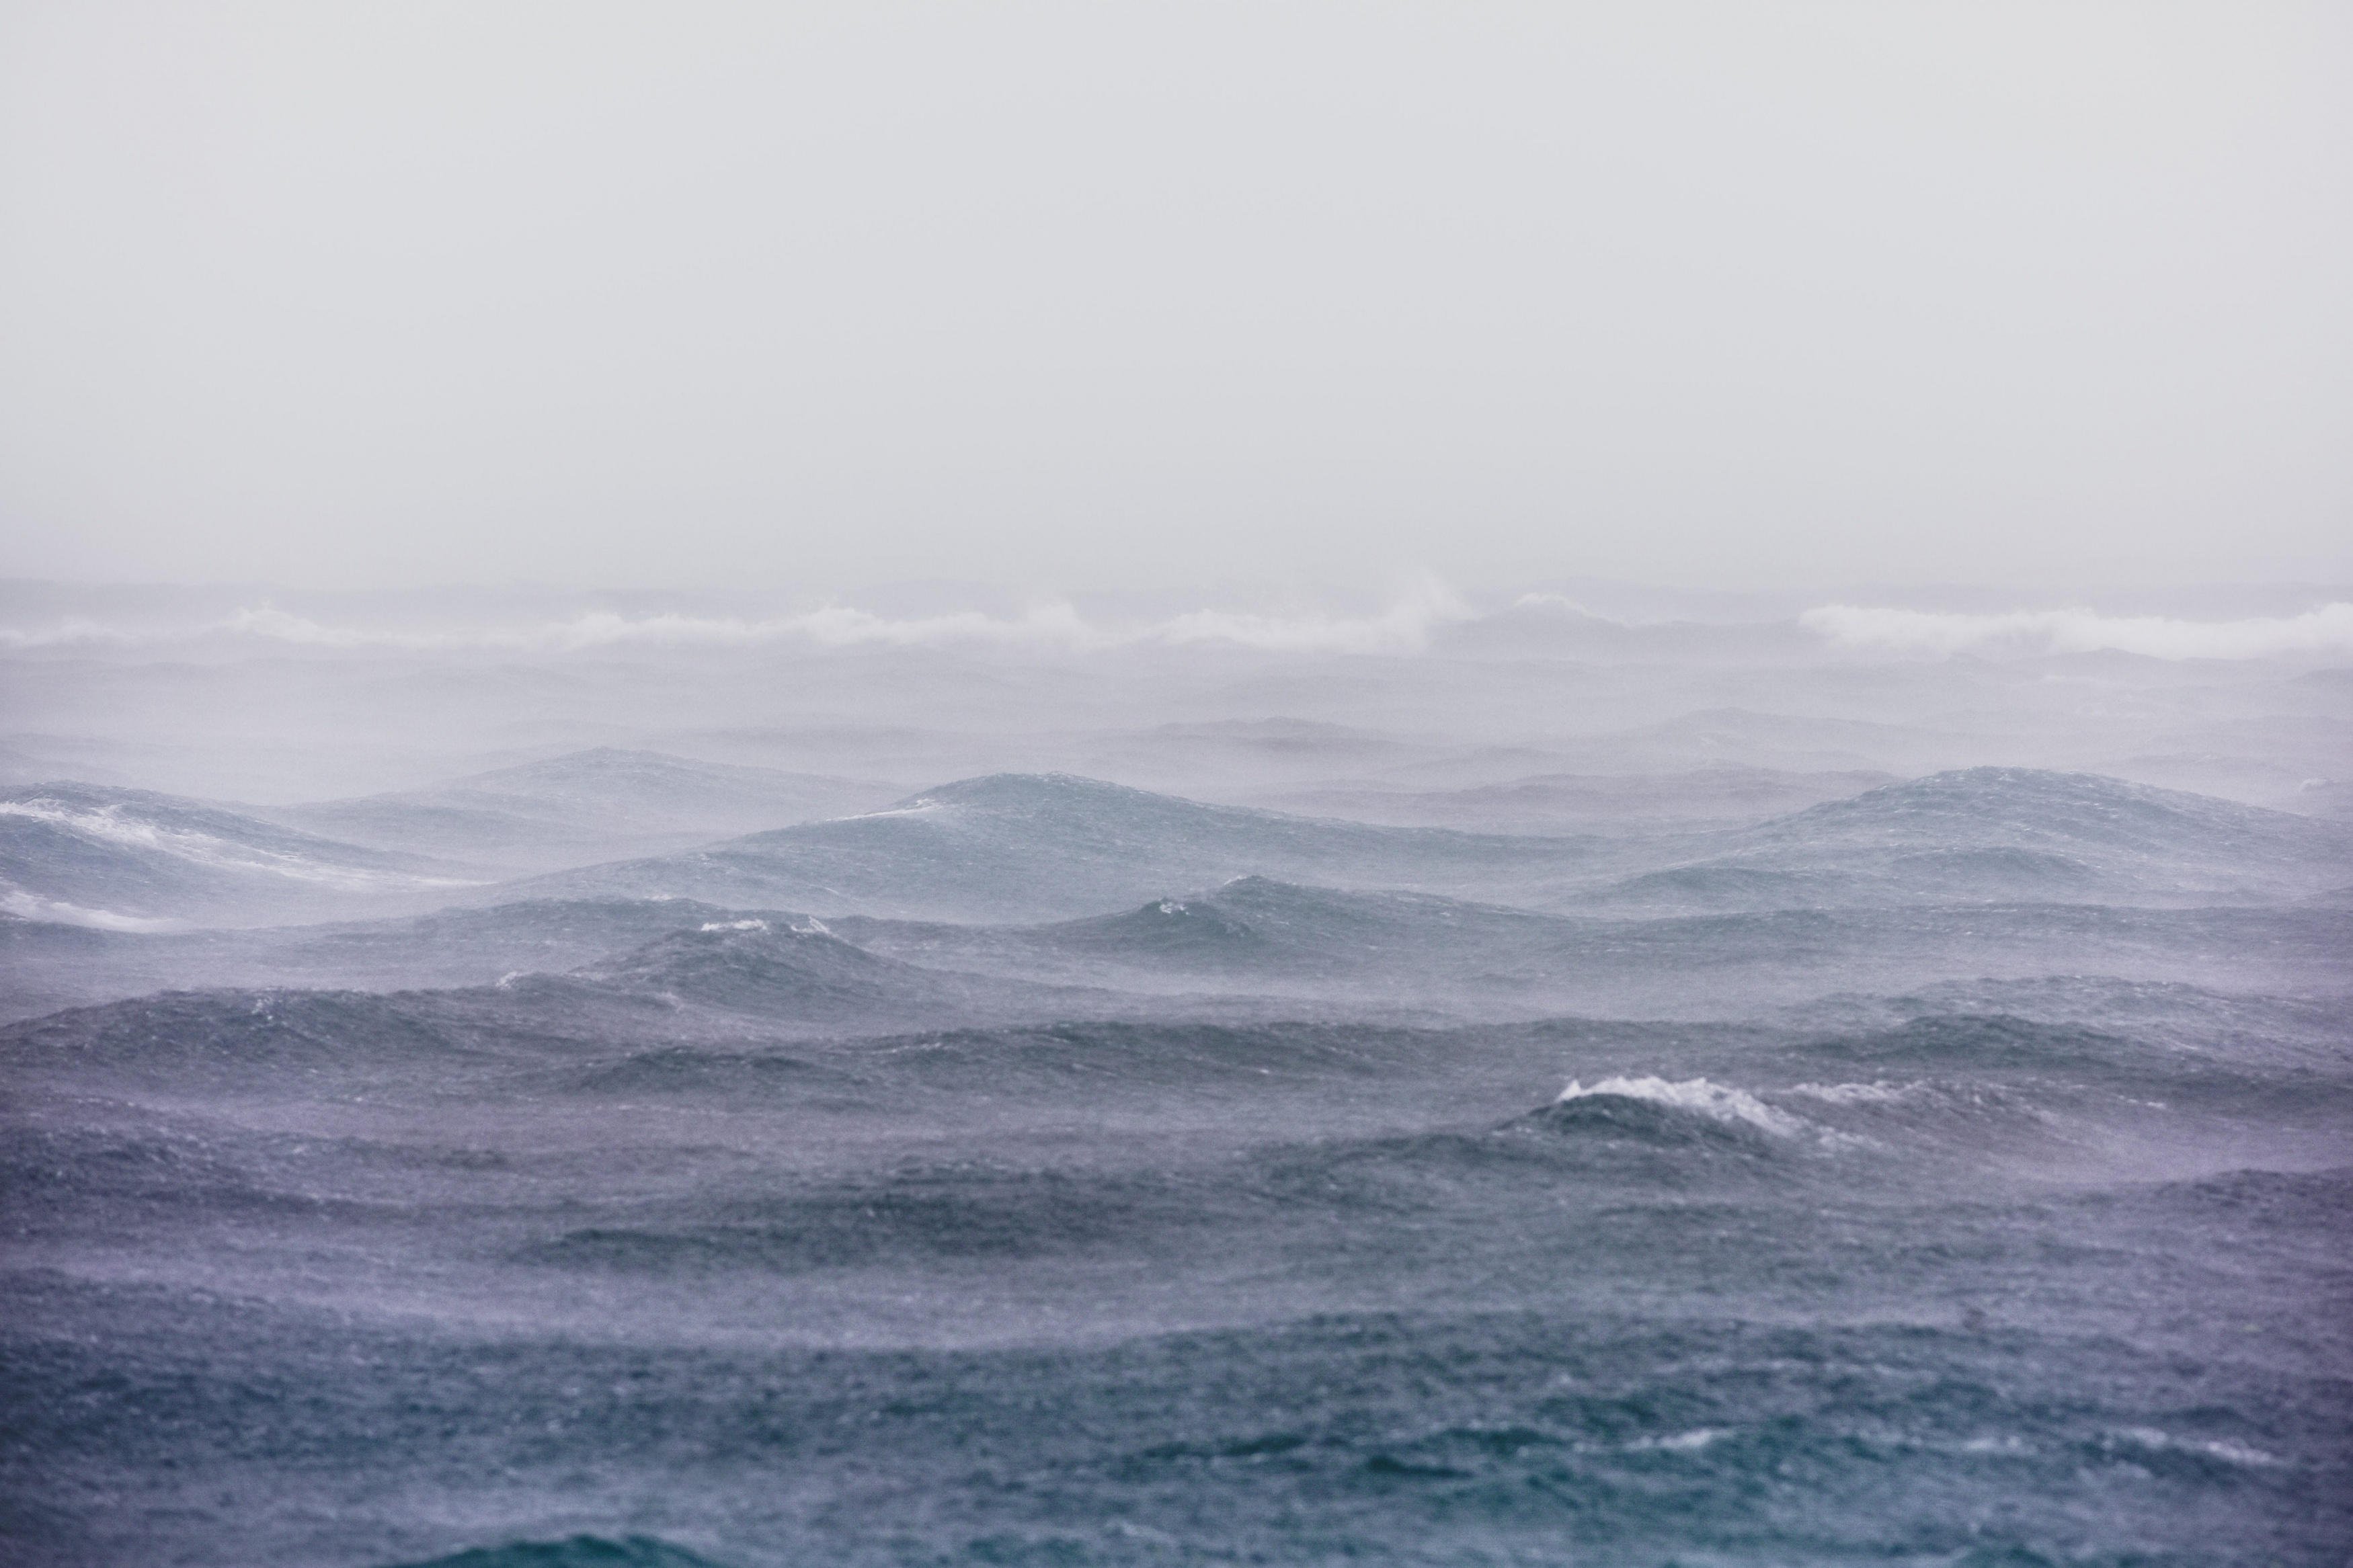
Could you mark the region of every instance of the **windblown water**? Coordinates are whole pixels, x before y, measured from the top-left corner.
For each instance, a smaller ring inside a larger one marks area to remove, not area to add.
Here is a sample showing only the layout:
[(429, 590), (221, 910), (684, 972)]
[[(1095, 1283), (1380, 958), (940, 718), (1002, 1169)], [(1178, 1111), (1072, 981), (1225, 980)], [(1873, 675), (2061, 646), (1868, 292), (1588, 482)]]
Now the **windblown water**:
[[(1704, 637), (1691, 675), (1605, 674), (1580, 651), (1213, 658), (1188, 695), (1122, 674), (1166, 730), (990, 714), (991, 733), (884, 713), (866, 731), (661, 720), (638, 675), (585, 674), (630, 742), (328, 802), (192, 800), (92, 707), (79, 752), (43, 729), (0, 804), (9, 1023), (0, 1036), (0, 1554), (19, 1564), (543, 1568), (993, 1563), (2342, 1564), (2353, 1547), (2353, 833), (2327, 790), (2253, 805), (2249, 779), (2312, 765), (2246, 715), (2345, 742), (2344, 671), (2105, 666), (2097, 695), (2067, 658), (1870, 664), (1875, 721), (1727, 720)], [(1546, 658), (1559, 689), (1746, 739), (1662, 758), (1672, 728), (1599, 739), (1428, 730), (1437, 670), (1525, 687)], [(306, 677), (337, 691), (452, 691), (455, 655), (324, 655)], [(926, 691), (1018, 686), (1058, 712), (1086, 707), (1062, 664), (942, 655)], [(149, 689), (148, 654), (22, 656), (11, 678), (34, 694)], [(1785, 710), (1849, 701), (1858, 666), (1806, 654), (1778, 674)], [(1202, 693), (1309, 714), (1272, 730), (1200, 720)], [(494, 761), (491, 723), (457, 699), (442, 744)], [(241, 654), (204, 668), (240, 689), (285, 679), (282, 658)], [(2207, 758), (2195, 789), (2120, 777), (2158, 755)], [(177, 764), (248, 782), (269, 772), (225, 742)], [(483, 665), (523, 714), (556, 683)], [(767, 692), (778, 682), (691, 661), (681, 679)], [(825, 652), (798, 674), (905, 683)], [(1416, 715), (1381, 741), (1366, 704)]]

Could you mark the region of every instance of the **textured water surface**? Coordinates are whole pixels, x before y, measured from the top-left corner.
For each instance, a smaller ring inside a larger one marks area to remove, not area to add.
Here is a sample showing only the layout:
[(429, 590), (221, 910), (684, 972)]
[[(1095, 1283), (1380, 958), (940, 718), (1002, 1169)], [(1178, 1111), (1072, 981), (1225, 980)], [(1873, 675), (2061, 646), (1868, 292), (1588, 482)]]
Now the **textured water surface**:
[[(994, 924), (554, 898), (268, 937), (111, 936), (53, 974), (97, 987), (202, 962), (417, 972), (422, 989), (198, 987), (92, 1003), (9, 1025), (0, 1176), (0, 1531), (11, 1563), (543, 1568), (976, 1563), (2327, 1564), (2353, 1548), (2353, 1019), (2327, 899), (2213, 903), (2218, 848), (2196, 845), (2181, 898), (1950, 903), (1933, 879), (1899, 908), (1581, 915), (1433, 891), (1250, 880), (1175, 890), (1122, 912)], [(2070, 810), (2056, 784), (1997, 805), (2059, 813), (2025, 842), (2107, 820), (2142, 882), (2178, 820)], [(1981, 815), (1966, 777), (1901, 810), (1905, 833)], [(1760, 865), (1799, 845), (1820, 807), (1749, 837)], [(476, 946), (500, 965), (537, 943), (556, 961), (492, 975), (448, 974)], [(2246, 877), (2295, 858), (2222, 822)], [(1890, 853), (1875, 816), (1863, 858), (1816, 858), (1867, 880)], [(1441, 834), (1382, 849), (1442, 858)]]

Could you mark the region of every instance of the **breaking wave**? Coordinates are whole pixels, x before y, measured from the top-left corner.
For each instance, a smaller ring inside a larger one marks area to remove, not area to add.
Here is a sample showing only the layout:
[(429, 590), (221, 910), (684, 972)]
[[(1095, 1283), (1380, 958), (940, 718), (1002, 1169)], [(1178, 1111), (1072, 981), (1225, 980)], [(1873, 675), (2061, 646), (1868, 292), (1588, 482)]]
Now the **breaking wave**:
[(2033, 653), (2125, 652), (2173, 660), (2198, 658), (2242, 659), (2281, 657), (2342, 655), (2353, 651), (2353, 603), (2334, 602), (2297, 616), (2201, 621), (2159, 616), (2109, 616), (2086, 608), (1969, 614), (1836, 605), (1819, 606), (1801, 615), (1800, 624), (1838, 646), (1947, 655), (1969, 651), (2007, 649)]
[(176, 919), (132, 915), (46, 898), (9, 883), (0, 880), (0, 912), (25, 920), (83, 927), (95, 930), (140, 933), (169, 932), (185, 929), (185, 922)]
[(0, 815), (29, 821), (87, 840), (123, 849), (167, 857), (206, 868), (248, 875), (261, 875), (347, 890), (400, 888), (462, 887), (470, 884), (460, 879), (427, 877), (370, 867), (332, 864), (297, 853), (251, 843), (237, 843), (194, 827), (178, 826), (128, 814), (121, 803), (90, 805), (49, 796), (37, 795), (0, 801)]
[[(0, 626), (0, 648), (128, 647), (223, 637), (330, 649), (575, 651), (624, 647), (723, 647), (799, 642), (824, 647), (992, 647), (1083, 652), (1142, 646), (1227, 646), (1266, 652), (1391, 653), (1420, 651), (1442, 626), (1497, 618), (1436, 579), (1425, 579), (1378, 609), (1356, 615), (1297, 606), (1273, 612), (1207, 607), (1147, 619), (1092, 616), (1066, 599), (1042, 599), (1012, 615), (969, 609), (897, 616), (839, 602), (776, 615), (728, 615), (676, 611), (628, 614), (598, 608), (540, 619), (409, 625), (321, 620), (264, 601), (216, 618), (168, 626), (125, 626), (72, 615), (43, 626)], [(2107, 614), (2083, 606), (1974, 614), (1831, 603), (1803, 611), (1797, 624), (1838, 647), (1918, 654), (2006, 651), (2031, 654), (2119, 651), (2168, 659), (2340, 656), (2353, 649), (2353, 604), (2338, 600), (2292, 616), (2213, 620)], [(1643, 624), (1599, 615), (1556, 594), (1526, 594), (1498, 612), (1503, 616), (1534, 605), (1559, 606), (1609, 627)]]
[(667, 613), (628, 616), (601, 609), (533, 623), (424, 628), (327, 623), (267, 605), (244, 607), (219, 620), (171, 629), (132, 630), (75, 618), (44, 628), (0, 628), (0, 647), (27, 648), (91, 645), (128, 646), (222, 636), (323, 648), (436, 650), (486, 649), (561, 652), (631, 646), (727, 647), (800, 641), (823, 647), (989, 646), (1084, 652), (1135, 646), (1228, 645), (1271, 652), (1377, 653), (1419, 650), (1437, 627), (1474, 615), (1450, 588), (1434, 581), (1421, 584), (1377, 613), (1355, 616), (1312, 610), (1266, 614), (1208, 607), (1155, 619), (1122, 622), (1091, 619), (1067, 601), (1043, 602), (1010, 616), (973, 610), (899, 618), (838, 603), (790, 615), (751, 616)]
[(1715, 1084), (1704, 1078), (1676, 1081), (1648, 1075), (1641, 1078), (1613, 1077), (1598, 1081), (1589, 1088), (1572, 1079), (1555, 1101), (1556, 1107), (1581, 1100), (1610, 1099), (1637, 1101), (1700, 1116), (1727, 1125), (1745, 1124), (1778, 1136), (1792, 1136), (1800, 1130), (1799, 1121), (1741, 1089)]

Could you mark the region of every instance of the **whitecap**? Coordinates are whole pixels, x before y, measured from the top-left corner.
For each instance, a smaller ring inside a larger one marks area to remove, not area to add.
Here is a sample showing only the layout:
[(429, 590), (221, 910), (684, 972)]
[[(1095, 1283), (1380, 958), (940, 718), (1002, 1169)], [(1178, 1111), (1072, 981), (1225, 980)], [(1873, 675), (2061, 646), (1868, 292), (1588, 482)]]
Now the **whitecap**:
[(100, 930), (137, 933), (166, 932), (184, 929), (185, 922), (174, 919), (142, 917), (46, 899), (13, 885), (0, 883), (0, 910), (24, 919)]
[(2006, 646), (2034, 653), (2077, 653), (2115, 650), (2167, 659), (2326, 657), (2353, 651), (2353, 603), (2333, 602), (2295, 616), (2203, 622), (2153, 616), (2113, 616), (2081, 607), (1975, 615), (1831, 604), (1808, 610), (1799, 617), (1801, 625), (1835, 644), (1944, 655)]
[(1729, 1429), (1704, 1427), (1662, 1436), (1638, 1438), (1622, 1445), (1626, 1450), (1635, 1451), (1694, 1452), (1707, 1447), (1730, 1434)]
[(2154, 1428), (2129, 1428), (2116, 1435), (2126, 1442), (2143, 1448), (2198, 1454), (2235, 1465), (2251, 1468), (2270, 1468), (2284, 1465), (2287, 1461), (2267, 1452), (2226, 1439), (2205, 1439), (2185, 1438)]
[(1613, 1076), (1588, 1087), (1572, 1079), (1555, 1102), (1563, 1103), (1594, 1096), (1613, 1096), (1636, 1100), (1697, 1113), (1724, 1123), (1745, 1123), (1780, 1136), (1791, 1136), (1799, 1131), (1799, 1121), (1739, 1089), (1717, 1085), (1704, 1078), (1671, 1081), (1653, 1076), (1637, 1078)]
[(247, 874), (259, 873), (351, 890), (393, 887), (455, 887), (475, 885), (466, 881), (324, 863), (296, 854), (232, 841), (192, 828), (173, 827), (126, 814), (120, 804), (84, 809), (49, 796), (0, 802), (0, 815), (32, 819), (86, 839), (171, 857), (215, 868)]
[(1370, 654), (1419, 652), (1442, 626), (1477, 617), (1458, 594), (1436, 578), (1408, 584), (1388, 606), (1365, 615), (1294, 606), (1271, 612), (1205, 607), (1156, 619), (1091, 619), (1067, 600), (1042, 600), (1012, 616), (970, 609), (902, 618), (834, 602), (797, 613), (754, 617), (663, 612), (631, 616), (603, 609), (585, 610), (563, 619), (450, 626), (327, 623), (264, 604), (242, 607), (225, 619), (174, 628), (137, 631), (72, 620), (47, 629), (0, 628), (0, 647), (88, 642), (147, 643), (225, 636), (322, 648), (471, 649), (590, 651), (617, 647), (756, 647), (800, 640), (821, 647), (990, 646), (1092, 653), (1124, 647), (1227, 645), (1269, 652)]

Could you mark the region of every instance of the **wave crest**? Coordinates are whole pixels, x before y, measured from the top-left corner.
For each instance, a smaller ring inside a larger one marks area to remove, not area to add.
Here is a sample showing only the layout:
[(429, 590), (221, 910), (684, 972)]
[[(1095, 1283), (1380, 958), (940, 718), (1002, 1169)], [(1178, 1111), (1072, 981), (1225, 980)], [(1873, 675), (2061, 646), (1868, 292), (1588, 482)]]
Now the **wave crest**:
[(2353, 604), (2340, 600), (2292, 616), (2252, 617), (2225, 621), (2194, 621), (2169, 617), (2110, 616), (2084, 608), (1968, 614), (1839, 605), (1821, 605), (1801, 614), (1800, 624), (1837, 645), (1942, 655), (2006, 647), (2035, 653), (2123, 652), (2171, 660), (2200, 658), (2237, 659), (2353, 653)]
[(1588, 1087), (1572, 1079), (1554, 1102), (1556, 1106), (1601, 1096), (1630, 1100), (1699, 1115), (1727, 1125), (1746, 1125), (1785, 1138), (1801, 1131), (1797, 1120), (1767, 1105), (1742, 1089), (1716, 1084), (1704, 1078), (1672, 1081), (1652, 1075), (1640, 1078), (1612, 1076)]
[(631, 1534), (617, 1541), (583, 1533), (561, 1541), (512, 1542), (500, 1546), (470, 1549), (406, 1568), (719, 1568), (712, 1560), (655, 1538)]
[(973, 609), (898, 618), (838, 603), (795, 614), (751, 616), (667, 612), (628, 616), (609, 610), (584, 610), (566, 618), (504, 625), (406, 626), (323, 622), (267, 603), (239, 608), (224, 618), (171, 628), (116, 628), (77, 617), (46, 628), (0, 628), (0, 648), (26, 649), (88, 645), (136, 646), (224, 637), (329, 649), (576, 651), (628, 647), (733, 647), (804, 641), (821, 647), (987, 646), (1083, 652), (1142, 646), (1229, 645), (1267, 652), (1368, 654), (1419, 651), (1438, 627), (1476, 616), (1451, 589), (1434, 580), (1420, 584), (1377, 612), (1358, 616), (1308, 609), (1275, 614), (1203, 608), (1151, 620), (1117, 622), (1089, 618), (1067, 600), (1042, 602), (1009, 616)]

